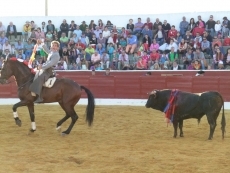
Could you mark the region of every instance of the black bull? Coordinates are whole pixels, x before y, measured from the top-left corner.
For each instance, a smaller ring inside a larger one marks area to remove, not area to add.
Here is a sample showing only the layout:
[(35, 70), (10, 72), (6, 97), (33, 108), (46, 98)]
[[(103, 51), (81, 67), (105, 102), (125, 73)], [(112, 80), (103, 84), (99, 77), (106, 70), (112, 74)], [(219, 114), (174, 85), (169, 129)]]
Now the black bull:
[[(222, 138), (224, 138), (225, 128), (226, 125), (224, 111), (224, 102), (222, 97), (219, 93), (214, 91), (210, 91), (198, 94), (196, 94), (185, 92), (179, 91), (177, 95), (177, 98), (175, 102), (175, 108), (174, 117), (172, 121), (174, 128), (174, 137), (178, 136), (177, 135), (177, 131), (178, 125), (179, 123), (180, 135), (182, 138), (183, 136), (183, 120), (191, 118), (195, 118), (198, 119), (198, 123), (199, 123), (201, 118), (206, 114), (208, 122), (210, 126), (210, 131), (209, 138), (207, 139), (212, 140), (216, 125), (216, 121), (219, 114), (222, 106), (223, 106), (222, 115), (221, 125), (222, 133)], [(171, 93), (172, 90), (153, 90), (149, 95), (149, 96), (148, 100), (146, 104), (146, 108), (152, 108), (163, 112), (168, 103)]]

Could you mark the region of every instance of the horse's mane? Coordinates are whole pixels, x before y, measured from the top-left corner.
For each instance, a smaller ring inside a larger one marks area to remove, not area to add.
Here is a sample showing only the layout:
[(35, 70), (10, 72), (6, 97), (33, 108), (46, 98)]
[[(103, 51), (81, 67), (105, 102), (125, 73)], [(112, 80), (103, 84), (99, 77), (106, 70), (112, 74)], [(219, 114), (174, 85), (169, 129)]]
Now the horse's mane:
[(20, 68), (26, 69), (24, 70), (28, 73), (36, 74), (35, 73), (32, 67), (30, 69), (28, 62), (24, 60), (18, 60), (18, 59), (13, 57), (13, 58), (8, 59), (9, 62), (15, 63), (17, 67), (22, 67)]

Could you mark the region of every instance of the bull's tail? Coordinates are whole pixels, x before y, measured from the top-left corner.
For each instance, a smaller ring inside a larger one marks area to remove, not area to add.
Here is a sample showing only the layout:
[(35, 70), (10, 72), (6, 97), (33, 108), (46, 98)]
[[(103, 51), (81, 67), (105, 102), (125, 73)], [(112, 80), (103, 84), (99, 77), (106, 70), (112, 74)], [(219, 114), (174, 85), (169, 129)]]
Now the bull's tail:
[(226, 121), (224, 111), (224, 101), (223, 103), (223, 107), (222, 114), (221, 125), (222, 135), (222, 139), (224, 139), (224, 135), (225, 131)]

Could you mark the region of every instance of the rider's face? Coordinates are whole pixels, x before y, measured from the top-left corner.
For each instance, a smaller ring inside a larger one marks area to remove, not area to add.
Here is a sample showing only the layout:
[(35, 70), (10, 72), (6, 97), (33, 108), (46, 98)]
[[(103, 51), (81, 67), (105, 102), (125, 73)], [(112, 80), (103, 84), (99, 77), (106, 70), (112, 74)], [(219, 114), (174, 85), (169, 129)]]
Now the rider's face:
[(55, 43), (53, 43), (51, 47), (52, 50), (54, 51), (58, 51), (59, 48), (57, 44)]

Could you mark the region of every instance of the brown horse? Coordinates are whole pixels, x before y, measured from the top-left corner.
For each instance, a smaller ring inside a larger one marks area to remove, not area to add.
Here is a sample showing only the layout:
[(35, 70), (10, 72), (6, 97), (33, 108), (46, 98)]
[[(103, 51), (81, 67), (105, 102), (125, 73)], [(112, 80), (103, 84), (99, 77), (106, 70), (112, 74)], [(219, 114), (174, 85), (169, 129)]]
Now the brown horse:
[[(78, 84), (72, 80), (63, 78), (59, 79), (57, 78), (52, 88), (47, 88), (43, 87), (42, 95), (44, 102), (42, 103), (47, 103), (58, 102), (62, 108), (65, 112), (65, 117), (60, 120), (57, 124), (56, 130), (60, 130), (62, 123), (66, 121), (70, 116), (72, 120), (67, 130), (62, 132), (62, 135), (66, 135), (70, 133), (74, 125), (78, 118), (78, 116), (75, 111), (74, 107), (78, 102), (81, 97), (81, 90), (83, 89), (87, 93), (88, 99), (88, 104), (86, 110), (86, 120), (89, 126), (93, 123), (94, 115), (95, 104), (94, 97), (90, 90), (85, 87)], [(37, 98), (33, 96), (29, 90), (29, 87), (32, 82), (34, 77), (34, 73), (32, 73), (29, 67), (23, 63), (16, 60), (9, 59), (4, 62), (3, 67), (1, 71), (1, 78), (0, 82), (6, 81), (12, 76), (14, 76), (18, 86), (18, 96), (21, 101), (13, 105), (13, 113), (15, 121), (18, 126), (21, 126), (21, 121), (18, 116), (17, 112), (17, 108), (23, 106), (27, 106), (29, 111), (31, 122), (32, 127), (29, 131), (34, 132), (36, 129), (34, 109), (34, 100)]]

